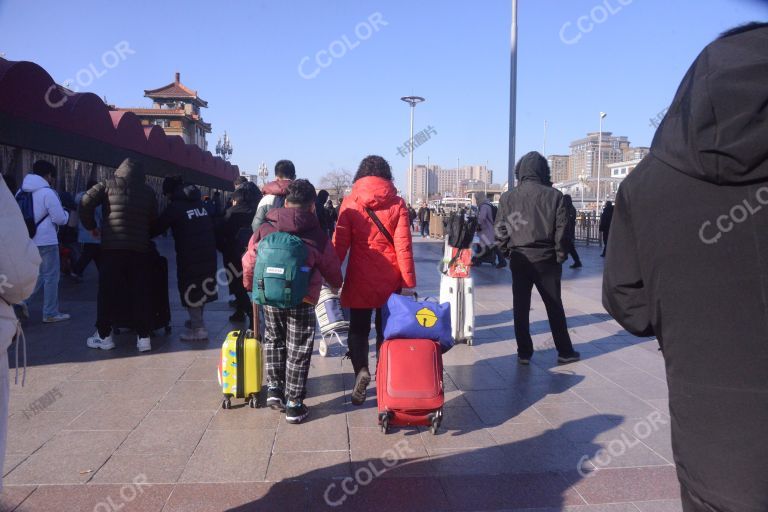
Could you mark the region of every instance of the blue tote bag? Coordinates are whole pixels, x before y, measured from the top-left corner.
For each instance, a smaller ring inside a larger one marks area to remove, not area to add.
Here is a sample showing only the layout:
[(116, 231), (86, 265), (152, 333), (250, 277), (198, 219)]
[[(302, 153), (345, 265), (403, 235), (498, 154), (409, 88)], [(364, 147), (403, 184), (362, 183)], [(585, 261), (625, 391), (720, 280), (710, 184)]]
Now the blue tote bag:
[(450, 309), (450, 303), (439, 304), (429, 301), (420, 301), (414, 298), (393, 294), (388, 300), (383, 312), (384, 330), (384, 339), (429, 339), (440, 342), (444, 353), (455, 344), (452, 335)]

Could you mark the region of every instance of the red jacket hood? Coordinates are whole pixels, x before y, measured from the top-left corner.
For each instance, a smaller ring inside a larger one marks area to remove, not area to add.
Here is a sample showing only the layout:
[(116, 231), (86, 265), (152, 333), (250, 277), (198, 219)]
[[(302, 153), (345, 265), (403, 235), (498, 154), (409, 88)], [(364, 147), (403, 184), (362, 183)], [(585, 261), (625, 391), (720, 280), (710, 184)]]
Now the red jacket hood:
[(391, 201), (398, 194), (392, 181), (383, 178), (372, 176), (362, 178), (355, 182), (352, 188), (351, 197), (360, 204), (366, 207), (375, 209)]
[(292, 180), (286, 180), (276, 180), (272, 182), (266, 184), (262, 189), (262, 193), (266, 195), (269, 194), (279, 196), (286, 196), (288, 192), (287, 191), (288, 186), (292, 183)]

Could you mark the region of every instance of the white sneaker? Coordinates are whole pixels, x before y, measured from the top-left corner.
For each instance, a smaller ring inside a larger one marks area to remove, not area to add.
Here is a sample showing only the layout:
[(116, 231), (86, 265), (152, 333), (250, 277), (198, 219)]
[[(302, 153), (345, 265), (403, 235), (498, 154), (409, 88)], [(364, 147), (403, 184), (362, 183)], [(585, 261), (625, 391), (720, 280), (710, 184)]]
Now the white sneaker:
[(92, 336), (88, 338), (86, 343), (88, 347), (96, 349), (109, 350), (113, 349), (115, 345), (110, 334), (105, 338), (100, 338), (97, 330)]
[(43, 323), (54, 323), (69, 320), (71, 315), (67, 314), (59, 313), (59, 314), (52, 316), (43, 318)]
[(143, 338), (139, 337), (137, 340), (137, 348), (139, 352), (143, 352), (152, 350), (151, 349), (151, 342), (149, 337)]
[(180, 340), (185, 341), (203, 341), (208, 340), (208, 331), (204, 328), (198, 328), (194, 329), (188, 329), (183, 332), (180, 336)]

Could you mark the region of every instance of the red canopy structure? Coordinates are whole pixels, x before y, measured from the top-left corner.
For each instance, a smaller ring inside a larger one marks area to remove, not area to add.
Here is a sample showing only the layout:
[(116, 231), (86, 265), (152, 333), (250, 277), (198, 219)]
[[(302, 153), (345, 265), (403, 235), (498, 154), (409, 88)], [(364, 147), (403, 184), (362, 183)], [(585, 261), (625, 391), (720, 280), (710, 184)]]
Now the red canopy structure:
[(186, 181), (216, 189), (231, 190), (240, 169), (228, 162), (192, 144), (187, 144), (178, 136), (168, 136), (157, 126), (143, 126), (137, 116), (130, 112), (111, 110), (97, 95), (90, 93), (75, 93), (55, 83), (48, 73), (35, 63), (24, 61), (10, 61), (0, 58), (0, 144), (12, 146), (116, 168), (127, 156), (142, 161), (148, 174), (161, 177), (169, 175), (182, 175)]

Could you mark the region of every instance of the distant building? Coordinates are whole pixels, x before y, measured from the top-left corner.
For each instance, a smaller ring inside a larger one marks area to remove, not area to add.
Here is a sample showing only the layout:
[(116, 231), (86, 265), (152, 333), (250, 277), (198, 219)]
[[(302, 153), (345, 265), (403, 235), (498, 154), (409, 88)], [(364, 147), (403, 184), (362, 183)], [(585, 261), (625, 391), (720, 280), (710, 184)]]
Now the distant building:
[(625, 160), (624, 152), (630, 148), (630, 142), (626, 136), (615, 136), (610, 132), (602, 132), (602, 146), (601, 151), (598, 150), (600, 136), (599, 132), (587, 133), (587, 137), (571, 142), (570, 147), (568, 178), (570, 180), (578, 179), (581, 175), (592, 177), (597, 177), (599, 151), (602, 152), (602, 168), (600, 172), (600, 176), (608, 176), (608, 165)]
[(569, 155), (551, 155), (546, 158), (551, 172), (551, 182), (560, 182), (568, 180), (568, 171)]
[(488, 169), (485, 165), (473, 165), (463, 166), (458, 169), (444, 169), (435, 164), (427, 166), (423, 165), (415, 165), (413, 171), (411, 182), (413, 202), (418, 202), (440, 195), (450, 194), (454, 196), (462, 196), (461, 191), (466, 189), (466, 184), (462, 186), (463, 182), (483, 183), (491, 186), (493, 179), (493, 171)]
[(650, 147), (628, 147), (624, 152), (624, 156), (623, 161), (627, 162), (635, 160), (642, 160), (646, 155), (650, 153)]
[(608, 175), (613, 178), (623, 179), (640, 163), (642, 159), (637, 159), (629, 161), (612, 164), (608, 166), (610, 174)]
[(144, 126), (155, 125), (160, 126), (168, 136), (179, 135), (184, 139), (185, 143), (198, 145), (202, 150), (207, 150), (206, 134), (211, 133), (211, 125), (203, 121), (199, 108), (208, 107), (208, 103), (198, 96), (197, 91), (188, 88), (180, 82), (180, 73), (176, 72), (174, 82), (160, 88), (144, 91), (144, 96), (153, 99), (153, 108), (117, 107), (117, 111), (129, 111), (138, 116)]

